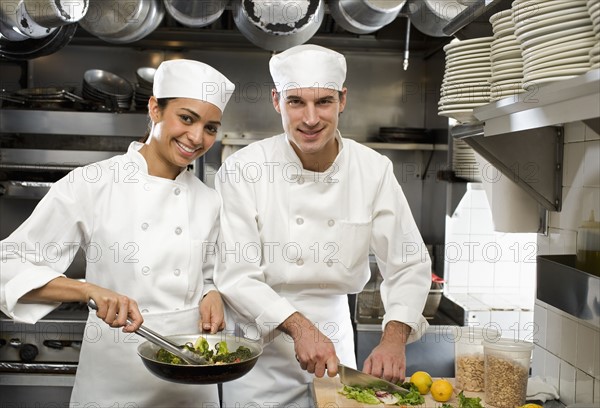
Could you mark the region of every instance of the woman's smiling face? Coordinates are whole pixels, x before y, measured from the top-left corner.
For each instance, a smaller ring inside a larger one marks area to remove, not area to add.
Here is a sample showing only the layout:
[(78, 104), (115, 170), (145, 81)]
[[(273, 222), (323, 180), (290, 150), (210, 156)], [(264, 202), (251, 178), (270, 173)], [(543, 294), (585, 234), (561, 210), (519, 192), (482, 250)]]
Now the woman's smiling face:
[(177, 175), (180, 171), (209, 150), (216, 140), (222, 114), (220, 110), (215, 105), (201, 100), (186, 98), (178, 98), (170, 99), (164, 108), (160, 107), (156, 98), (152, 97), (149, 103), (150, 116), (153, 124), (147, 144), (153, 156), (171, 173)]

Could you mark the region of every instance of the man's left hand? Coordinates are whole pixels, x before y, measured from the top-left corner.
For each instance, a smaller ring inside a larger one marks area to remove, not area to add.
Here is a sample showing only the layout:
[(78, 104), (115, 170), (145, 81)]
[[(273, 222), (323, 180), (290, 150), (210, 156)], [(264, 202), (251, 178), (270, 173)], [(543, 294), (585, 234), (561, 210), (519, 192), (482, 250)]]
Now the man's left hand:
[(404, 381), (405, 377), (406, 364), (405, 349), (406, 342), (411, 331), (411, 328), (405, 324), (397, 321), (390, 321), (386, 326), (379, 345), (375, 347), (364, 363), (363, 372), (367, 373), (394, 383)]

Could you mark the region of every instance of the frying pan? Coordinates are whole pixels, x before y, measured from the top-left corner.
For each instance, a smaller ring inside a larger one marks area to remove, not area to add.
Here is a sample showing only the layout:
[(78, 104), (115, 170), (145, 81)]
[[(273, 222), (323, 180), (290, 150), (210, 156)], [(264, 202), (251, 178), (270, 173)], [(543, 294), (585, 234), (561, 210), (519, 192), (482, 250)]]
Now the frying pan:
[(296, 45), (302, 44), (309, 40), (318, 30), (323, 20), (325, 5), (325, 0), (311, 0), (307, 2), (305, 10), (302, 3), (275, 1), (255, 2), (248, 0), (233, 0), (232, 5), (234, 21), (237, 27), (244, 37), (258, 47), (272, 51), (281, 51)]
[(0, 59), (17, 60), (22, 60), (33, 59), (51, 54), (58, 51), (68, 44), (75, 34), (77, 28), (77, 24), (69, 24), (56, 28), (49, 36), (38, 39), (26, 39), (22, 41), (11, 41), (5, 38), (0, 37)]
[(213, 350), (217, 342), (225, 341), (231, 353), (241, 346), (248, 347), (252, 353), (252, 358), (236, 363), (213, 365), (179, 365), (160, 362), (156, 360), (156, 355), (160, 347), (148, 341), (139, 345), (137, 351), (147, 369), (161, 379), (172, 382), (187, 384), (213, 384), (231, 381), (239, 378), (248, 373), (254, 366), (262, 353), (262, 346), (255, 342), (242, 337), (223, 333), (216, 334), (194, 334), (166, 336), (173, 343), (182, 345), (188, 342), (195, 343), (199, 336), (204, 337)]

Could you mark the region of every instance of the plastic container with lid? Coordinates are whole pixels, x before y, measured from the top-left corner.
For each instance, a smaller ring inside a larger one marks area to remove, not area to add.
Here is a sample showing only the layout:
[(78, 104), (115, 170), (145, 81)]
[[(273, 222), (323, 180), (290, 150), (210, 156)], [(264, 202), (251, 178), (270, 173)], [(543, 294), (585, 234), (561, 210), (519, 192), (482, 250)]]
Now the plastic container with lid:
[(600, 277), (600, 222), (596, 221), (594, 217), (594, 212), (592, 209), (589, 219), (581, 224), (577, 231), (577, 238), (576, 242), (577, 248), (576, 264), (577, 268)]
[(530, 365), (534, 346), (533, 343), (520, 340), (503, 338), (496, 341), (484, 341), (485, 379), (485, 404), (500, 408), (514, 408), (525, 404)]
[(464, 326), (457, 328), (455, 343), (455, 385), (457, 389), (468, 391), (479, 392), (484, 391), (484, 351), (483, 340), (492, 341), (497, 340), (500, 336), (497, 330), (490, 328), (484, 328)]

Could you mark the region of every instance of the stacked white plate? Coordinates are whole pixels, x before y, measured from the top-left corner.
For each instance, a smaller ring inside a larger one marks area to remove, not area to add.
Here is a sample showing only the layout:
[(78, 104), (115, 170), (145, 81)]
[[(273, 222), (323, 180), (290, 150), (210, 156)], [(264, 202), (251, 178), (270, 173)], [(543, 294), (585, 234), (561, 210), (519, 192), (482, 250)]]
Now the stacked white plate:
[(523, 78), (523, 62), (520, 45), (517, 38), (514, 34), (515, 28), (512, 17), (512, 10), (508, 9), (492, 15), (489, 21), (492, 25), (493, 35), (494, 40), (491, 45), (491, 71), (492, 73), (490, 81), (490, 100), (495, 101), (502, 98), (516, 95), (525, 91), (522, 86)]
[(459, 122), (464, 123), (477, 121), (473, 114), (473, 108), (489, 103), (490, 97), (489, 81), (491, 74), (491, 67), (490, 56), (492, 37), (485, 37), (461, 41), (455, 40), (445, 46), (446, 59), (445, 72), (441, 90), (441, 98), (438, 104), (438, 115), (453, 118)]
[(529, 90), (543, 83), (567, 79), (584, 74), (590, 69), (589, 54), (597, 40), (594, 36), (592, 23), (585, 0), (515, 0), (512, 5), (515, 34), (521, 46), (523, 59), (524, 89)]
[(476, 182), (481, 182), (481, 172), (478, 168), (477, 162), (474, 151), (467, 143), (459, 139), (453, 139), (452, 160), (452, 169), (457, 177), (460, 177), (469, 181)]
[(589, 52), (589, 61), (592, 69), (596, 69), (600, 68), (600, 3), (596, 0), (588, 0), (587, 5), (589, 14), (592, 21), (593, 29), (594, 35), (595, 33), (596, 42), (592, 48)]

